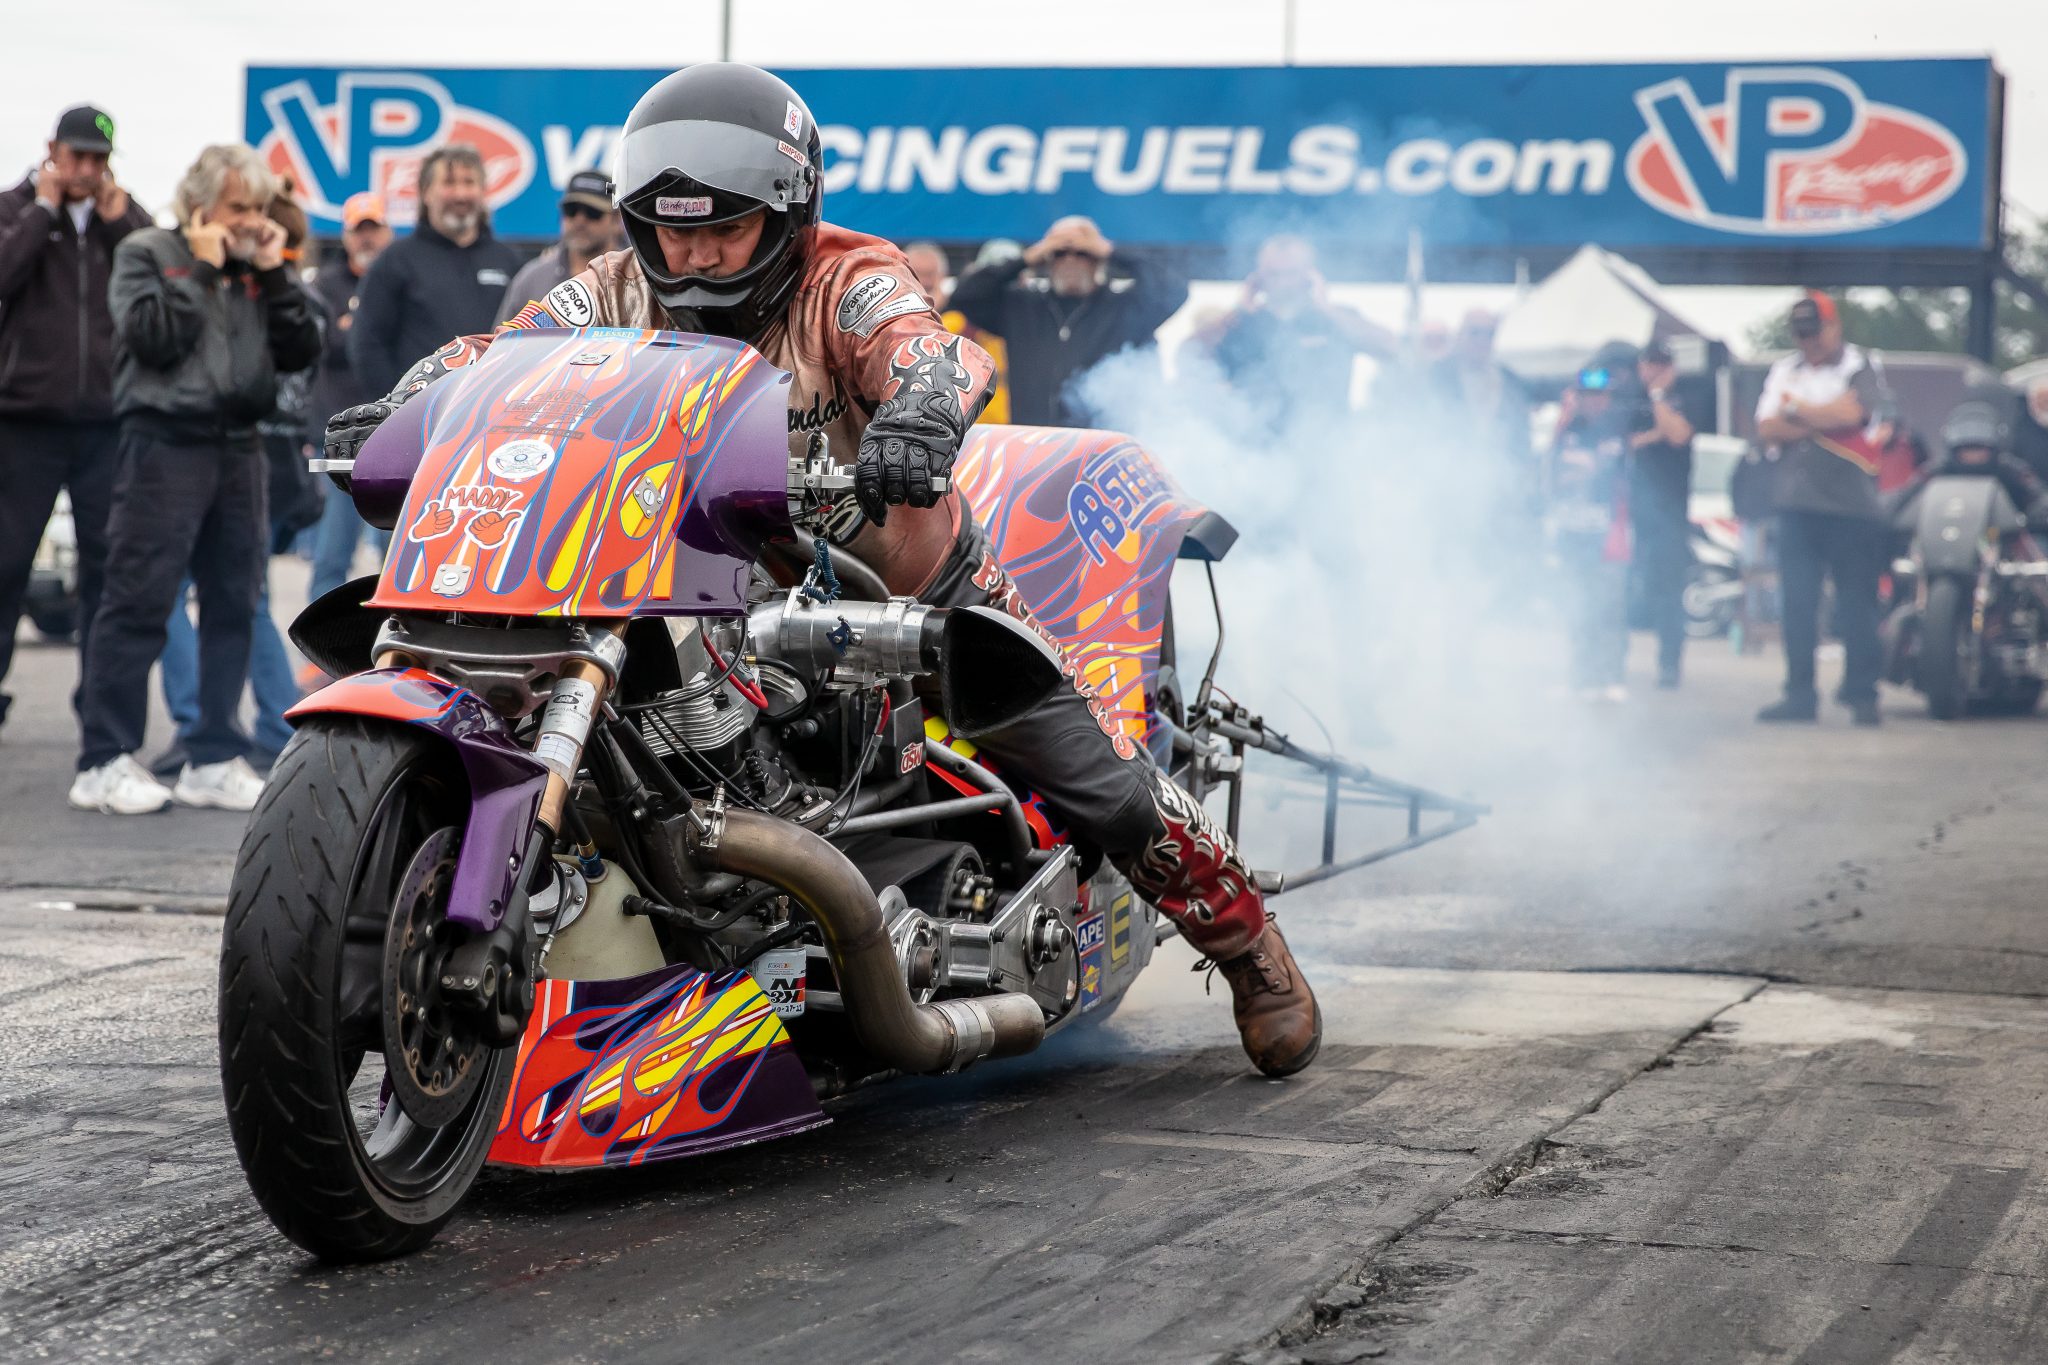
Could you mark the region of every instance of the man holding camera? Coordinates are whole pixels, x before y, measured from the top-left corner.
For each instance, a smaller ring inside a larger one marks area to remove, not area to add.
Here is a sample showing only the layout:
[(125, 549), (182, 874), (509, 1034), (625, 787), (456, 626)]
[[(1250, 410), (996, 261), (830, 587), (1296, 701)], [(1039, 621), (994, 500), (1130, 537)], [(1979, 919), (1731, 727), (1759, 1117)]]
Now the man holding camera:
[[(78, 106), (61, 114), (41, 164), (15, 188), (0, 193), (0, 684), (9, 672), (16, 630), (37, 549), (60, 488), (68, 490), (79, 555), (77, 637), (83, 645), (100, 598), (117, 437), (111, 391), (113, 335), (106, 299), (113, 252), (121, 240), (150, 221), (110, 174), (114, 121), (96, 107)], [(10, 699), (0, 691), (0, 722)]]
[(1860, 727), (1880, 724), (1876, 687), (1880, 668), (1878, 589), (1887, 547), (1886, 519), (1878, 488), (1878, 450), (1865, 431), (1881, 393), (1862, 349), (1846, 343), (1836, 305), (1827, 296), (1811, 291), (1792, 306), (1788, 322), (1798, 349), (1773, 364), (1756, 411), (1758, 438), (1774, 447), (1778, 468), (1774, 501), (1778, 514), (1787, 679), (1783, 698), (1757, 714), (1764, 723), (1811, 723), (1818, 718), (1815, 666), (1823, 579), (1832, 578), (1846, 667), (1838, 696)]
[(1093, 415), (1073, 391), (1073, 381), (1112, 353), (1152, 345), (1156, 331), (1188, 298), (1186, 275), (1115, 251), (1093, 220), (1077, 215), (1060, 219), (1018, 259), (971, 268), (957, 282), (949, 302), (974, 326), (1004, 336), (1009, 348), (1012, 420), (1024, 425), (1093, 426)]
[(1688, 509), (1695, 428), (1677, 404), (1674, 393), (1676, 367), (1666, 342), (1652, 339), (1638, 355), (1635, 371), (1643, 394), (1631, 440), (1630, 515), (1635, 537), (1635, 557), (1652, 628), (1658, 637), (1658, 687), (1669, 690), (1679, 687), (1685, 638), (1684, 589), (1692, 560)]

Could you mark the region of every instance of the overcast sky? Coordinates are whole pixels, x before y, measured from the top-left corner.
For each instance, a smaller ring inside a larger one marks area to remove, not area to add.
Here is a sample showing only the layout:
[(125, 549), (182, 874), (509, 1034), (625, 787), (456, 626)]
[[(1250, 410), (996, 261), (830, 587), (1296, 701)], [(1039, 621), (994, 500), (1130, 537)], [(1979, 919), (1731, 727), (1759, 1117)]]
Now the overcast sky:
[[(84, 8), (49, 3), (13, 6), (6, 19), (7, 79), (0, 83), (0, 174), (10, 182), (39, 156), (57, 111), (74, 102), (98, 101), (120, 124), (117, 172), (151, 207), (159, 207), (198, 146), (240, 136), (244, 65), (251, 63), (592, 66), (680, 65), (718, 56), (719, 0), (656, 0), (589, 6), (527, 0), (444, 6), (413, 0), (347, 0), (331, 6), (251, 0), (100, 0)], [(1736, 0), (1680, 5), (1601, 0), (1297, 0), (1293, 27), (1295, 60), (1328, 65), (1991, 55), (2008, 77), (2007, 196), (2037, 212), (2048, 212), (2048, 0)], [(734, 0), (733, 57), (767, 66), (1279, 64), (1285, 57), (1286, 7), (1278, 0), (984, 0), (970, 4), (849, 5), (843, 0)]]

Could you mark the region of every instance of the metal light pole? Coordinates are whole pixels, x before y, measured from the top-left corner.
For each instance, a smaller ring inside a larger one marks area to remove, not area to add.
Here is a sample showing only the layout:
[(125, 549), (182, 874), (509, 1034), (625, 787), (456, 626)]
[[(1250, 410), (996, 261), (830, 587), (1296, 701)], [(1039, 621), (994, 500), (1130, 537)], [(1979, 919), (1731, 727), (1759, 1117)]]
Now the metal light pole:
[(718, 58), (722, 61), (731, 61), (732, 5), (732, 0), (721, 0), (720, 54)]

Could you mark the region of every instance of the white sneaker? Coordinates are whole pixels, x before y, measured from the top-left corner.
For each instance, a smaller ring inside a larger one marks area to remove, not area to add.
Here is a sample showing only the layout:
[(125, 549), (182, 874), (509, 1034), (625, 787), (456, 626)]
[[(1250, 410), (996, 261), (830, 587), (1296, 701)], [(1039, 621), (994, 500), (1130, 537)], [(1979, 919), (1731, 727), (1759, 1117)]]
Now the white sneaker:
[(95, 768), (78, 773), (69, 791), (68, 802), (73, 808), (117, 815), (132, 815), (153, 813), (164, 809), (172, 802), (172, 792), (160, 783), (130, 755), (122, 755)]
[(181, 805), (244, 812), (253, 810), (266, 784), (244, 759), (238, 757), (228, 761), (195, 767), (188, 764), (183, 769), (171, 794)]

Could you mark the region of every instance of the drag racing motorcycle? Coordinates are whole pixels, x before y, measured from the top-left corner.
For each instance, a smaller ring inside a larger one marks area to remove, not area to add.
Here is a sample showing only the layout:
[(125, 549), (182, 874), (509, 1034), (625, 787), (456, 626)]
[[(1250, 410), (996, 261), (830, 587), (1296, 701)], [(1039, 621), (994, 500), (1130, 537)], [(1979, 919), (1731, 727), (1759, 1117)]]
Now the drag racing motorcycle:
[(224, 935), (219, 1004), (222, 1073), (233, 1139), (256, 1198), (286, 1236), (325, 1259), (366, 1261), (419, 1248), (444, 1224), (485, 1163), (547, 1172), (631, 1165), (724, 1149), (820, 1127), (831, 1098), (892, 1075), (942, 1073), (1035, 1050), (1049, 1035), (1110, 1013), (1151, 957), (1166, 923), (1108, 864), (1070, 842), (1041, 799), (978, 758), (974, 743), (1082, 672), (1115, 716), (1199, 793), (1226, 787), (1234, 823), (1247, 749), (1307, 762), (1328, 781), (1327, 832), (1340, 802), (1400, 806), (1410, 826), (1391, 846), (1295, 875), (1310, 882), (1468, 826), (1481, 810), (1300, 748), (1213, 689), (1216, 657), (1191, 698), (1172, 679), (1166, 588), (1176, 558), (1217, 559), (1235, 536), (1128, 439), (1100, 432), (978, 427), (953, 472), (1045, 631), (988, 608), (937, 609), (888, 594), (874, 573), (820, 535), (852, 488), (818, 440), (788, 434), (786, 376), (740, 342), (666, 332), (538, 329), (514, 332), (398, 410), (348, 463), (319, 461), (373, 523), (396, 529), (383, 570), (311, 603), (291, 632), (303, 652), (340, 681), (304, 700), (240, 851)]
[(1892, 605), (1882, 626), (1886, 678), (1919, 689), (1935, 719), (1954, 719), (1968, 711), (2024, 715), (2036, 708), (2048, 675), (2048, 557), (2028, 528), (2027, 519), (1989, 467), (1983, 474), (1946, 472), (1927, 481), (1908, 513), (1912, 539), (1907, 554), (1892, 564)]

